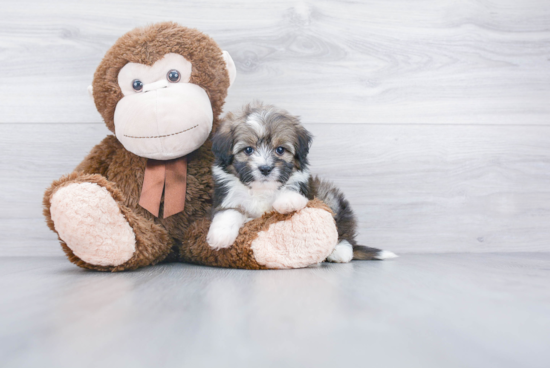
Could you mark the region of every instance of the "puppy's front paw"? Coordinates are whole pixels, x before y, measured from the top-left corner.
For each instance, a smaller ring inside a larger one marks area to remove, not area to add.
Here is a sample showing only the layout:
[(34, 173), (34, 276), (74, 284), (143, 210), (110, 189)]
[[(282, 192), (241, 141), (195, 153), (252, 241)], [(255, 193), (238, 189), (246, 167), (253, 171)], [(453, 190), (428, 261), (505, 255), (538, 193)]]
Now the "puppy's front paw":
[(235, 227), (217, 227), (211, 226), (209, 232), (207, 236), (207, 242), (211, 248), (215, 249), (219, 249), (226, 248), (230, 247), (238, 236), (239, 228), (234, 226)]
[(245, 220), (243, 215), (237, 211), (232, 210), (228, 210), (219, 213), (215, 216), (208, 233), (207, 238), (207, 242), (211, 248), (216, 249), (228, 248), (234, 243), (239, 233), (239, 231)]
[(297, 192), (286, 190), (281, 192), (274, 202), (273, 207), (276, 211), (282, 214), (287, 214), (304, 208), (308, 204), (308, 199), (302, 195)]

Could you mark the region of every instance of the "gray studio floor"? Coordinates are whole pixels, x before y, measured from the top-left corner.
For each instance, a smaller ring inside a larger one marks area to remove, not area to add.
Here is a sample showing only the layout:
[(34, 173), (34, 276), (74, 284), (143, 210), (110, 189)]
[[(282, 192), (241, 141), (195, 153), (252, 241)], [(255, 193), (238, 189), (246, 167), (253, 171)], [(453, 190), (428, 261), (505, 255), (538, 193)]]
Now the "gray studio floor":
[(0, 361), (2, 367), (101, 367), (105, 366), (160, 367), (166, 366), (189, 367), (239, 366), (244, 367), (307, 367), (352, 366), (389, 367), (549, 367), (550, 352), (550, 254), (404, 254), (396, 260), (381, 262), (356, 262), (349, 264), (328, 264), (306, 269), (282, 271), (253, 271), (218, 269), (184, 264), (167, 264), (126, 273), (111, 274), (85, 271), (74, 266), (62, 257), (0, 257)]

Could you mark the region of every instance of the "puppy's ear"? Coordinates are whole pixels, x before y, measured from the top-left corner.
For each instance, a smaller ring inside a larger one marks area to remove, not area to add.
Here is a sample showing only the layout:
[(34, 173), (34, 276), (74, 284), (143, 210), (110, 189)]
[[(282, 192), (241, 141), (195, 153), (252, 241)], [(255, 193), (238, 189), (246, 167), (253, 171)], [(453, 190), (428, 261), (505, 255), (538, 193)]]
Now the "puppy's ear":
[(296, 154), (295, 156), (297, 160), (298, 164), (298, 170), (306, 170), (309, 163), (307, 158), (312, 141), (313, 137), (310, 132), (306, 130), (303, 126), (298, 126), (297, 131), (297, 141)]
[(215, 156), (215, 164), (224, 168), (225, 168), (231, 164), (233, 159), (232, 149), (233, 145), (233, 137), (230, 131), (222, 131), (220, 128), (214, 135), (212, 139), (212, 150)]

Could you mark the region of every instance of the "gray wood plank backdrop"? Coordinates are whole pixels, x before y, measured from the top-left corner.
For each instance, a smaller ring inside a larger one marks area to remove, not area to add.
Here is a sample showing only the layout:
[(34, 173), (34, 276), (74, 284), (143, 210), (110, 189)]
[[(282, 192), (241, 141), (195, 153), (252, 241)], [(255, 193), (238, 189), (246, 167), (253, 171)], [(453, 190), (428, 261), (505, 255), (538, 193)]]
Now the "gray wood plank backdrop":
[(314, 171), (338, 183), (349, 197), (360, 220), (360, 242), (400, 252), (537, 252), (550, 250), (550, 2), (546, 0), (300, 1), (96, 1), (1, 1), (0, 6), (0, 229), (0, 255), (61, 255), (54, 235), (47, 230), (41, 215), (41, 195), (51, 181), (70, 171), (107, 132), (86, 92), (96, 66), (112, 43), (128, 29), (168, 19), (206, 32), (234, 56), (238, 72), (237, 82), (231, 89), (225, 111), (230, 111), (255, 98), (276, 104), (300, 116), (316, 137), (311, 156)]

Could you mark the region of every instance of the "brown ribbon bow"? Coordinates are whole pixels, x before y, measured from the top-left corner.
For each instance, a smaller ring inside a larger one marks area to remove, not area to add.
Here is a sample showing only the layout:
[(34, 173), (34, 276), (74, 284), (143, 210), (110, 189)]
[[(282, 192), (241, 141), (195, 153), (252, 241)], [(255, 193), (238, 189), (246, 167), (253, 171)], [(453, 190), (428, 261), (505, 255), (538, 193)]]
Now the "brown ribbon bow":
[(156, 217), (159, 217), (160, 206), (163, 190), (164, 188), (164, 205), (163, 218), (167, 218), (184, 210), (186, 190), (187, 162), (186, 156), (177, 159), (162, 161), (158, 160), (148, 159), (140, 198), (139, 205), (148, 211)]

